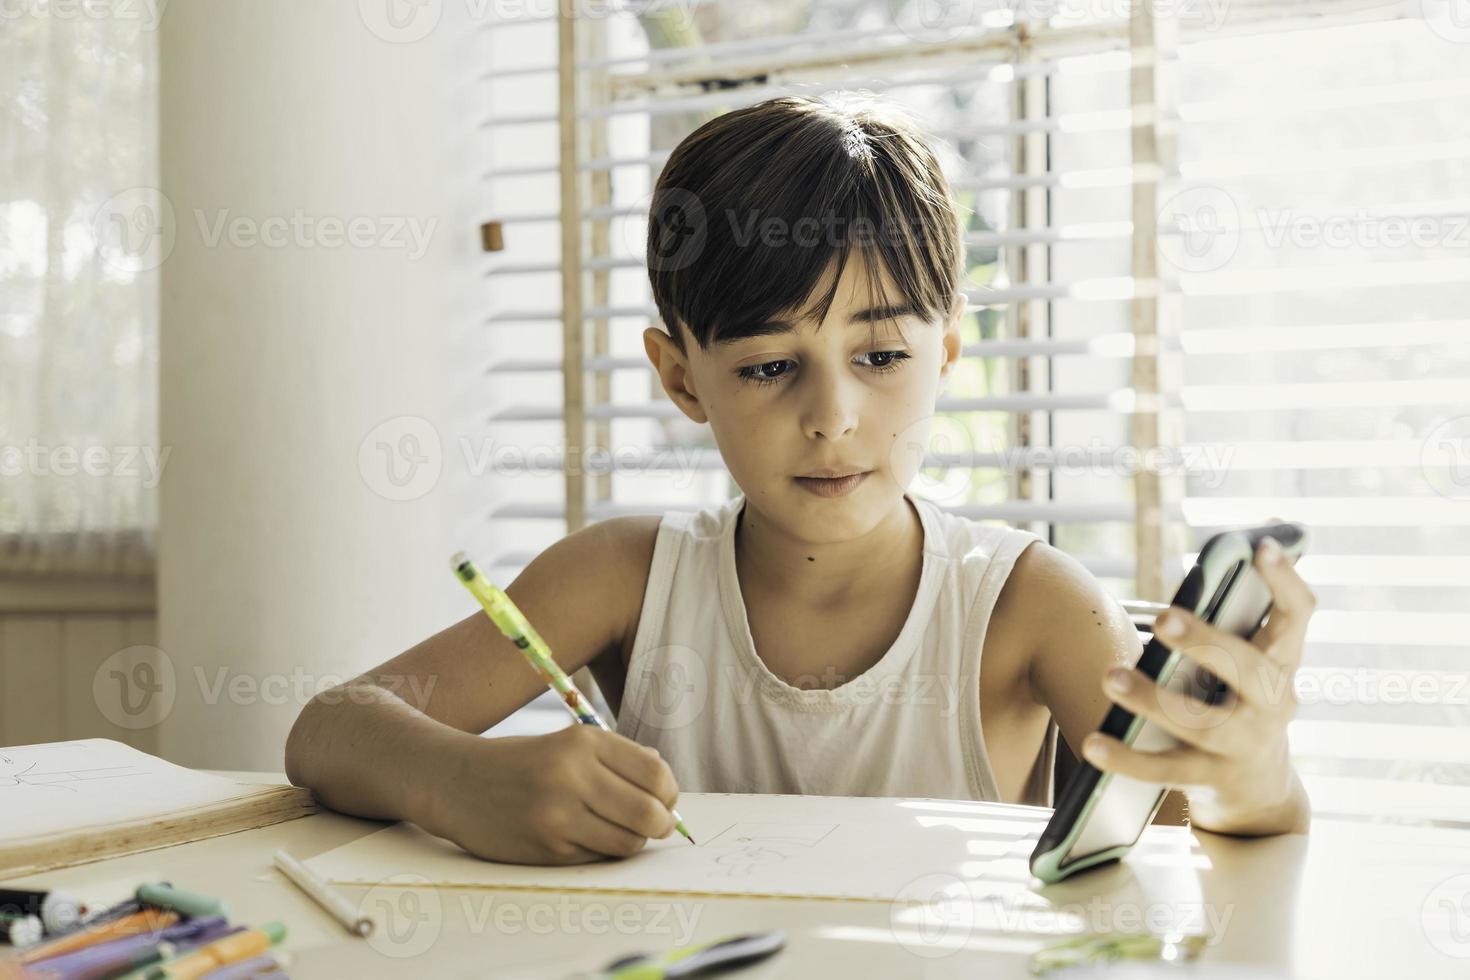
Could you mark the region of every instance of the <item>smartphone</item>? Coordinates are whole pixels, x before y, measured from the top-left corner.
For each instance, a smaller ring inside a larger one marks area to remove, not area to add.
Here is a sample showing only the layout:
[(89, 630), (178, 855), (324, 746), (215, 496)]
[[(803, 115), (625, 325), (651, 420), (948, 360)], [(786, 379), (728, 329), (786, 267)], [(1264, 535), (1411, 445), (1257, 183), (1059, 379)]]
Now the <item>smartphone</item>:
[[(1042, 882), (1056, 882), (1076, 872), (1118, 860), (1133, 846), (1158, 812), (1169, 787), (1101, 771), (1083, 760), (1057, 799), (1056, 809), (1031, 856), (1030, 869)], [(1271, 591), (1252, 563), (1256, 549), (1264, 538), (1275, 538), (1293, 565), (1305, 551), (1307, 532), (1304, 525), (1288, 522), (1220, 532), (1207, 540), (1171, 602), (1218, 628), (1249, 640), (1264, 622), (1271, 608)], [(1209, 704), (1219, 704), (1232, 695), (1227, 686), (1212, 674), (1154, 638), (1144, 647), (1136, 669), (1169, 689), (1194, 696)], [(1113, 705), (1098, 730), (1142, 751), (1157, 752), (1180, 745), (1172, 735), (1118, 705)]]

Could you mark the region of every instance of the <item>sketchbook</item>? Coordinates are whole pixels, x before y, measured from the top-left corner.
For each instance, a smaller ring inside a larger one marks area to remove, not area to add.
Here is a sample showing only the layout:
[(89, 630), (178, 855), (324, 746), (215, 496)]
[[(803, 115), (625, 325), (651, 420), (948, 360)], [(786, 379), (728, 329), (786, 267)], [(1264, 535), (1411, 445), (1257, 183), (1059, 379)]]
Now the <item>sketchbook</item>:
[(305, 862), (320, 875), (339, 884), (372, 885), (392, 879), (396, 886), (516, 888), (879, 900), (932, 900), (937, 893), (977, 899), (1022, 887), (1030, 879), (1026, 860), (1051, 811), (1014, 805), (950, 800), (688, 793), (680, 795), (677, 806), (697, 845), (676, 834), (649, 841), (643, 850), (628, 858), (574, 866), (542, 867), (487, 862), (410, 824), (395, 824)]
[(292, 786), (243, 784), (233, 780), (180, 767), (116, 741), (100, 738), (0, 748), (0, 879), (142, 851), (274, 824), (316, 812), (310, 791)]

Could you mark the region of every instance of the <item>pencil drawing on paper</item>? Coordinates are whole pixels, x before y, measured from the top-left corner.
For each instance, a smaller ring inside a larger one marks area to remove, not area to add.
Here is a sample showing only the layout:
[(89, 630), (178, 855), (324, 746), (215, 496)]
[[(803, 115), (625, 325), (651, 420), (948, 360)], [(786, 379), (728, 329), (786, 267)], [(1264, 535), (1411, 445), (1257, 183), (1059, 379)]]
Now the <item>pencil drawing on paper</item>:
[(731, 849), (715, 858), (716, 867), (709, 872), (708, 878), (736, 878), (748, 876), (758, 868), (784, 862), (789, 855), (785, 851), (762, 845), (751, 845)]
[(0, 790), (13, 787), (26, 786), (46, 787), (78, 792), (77, 788), (66, 784), (71, 783), (131, 776), (146, 775), (148, 771), (138, 766), (121, 766), (35, 771), (40, 760), (34, 760), (27, 763), (10, 755), (0, 754)]
[(816, 846), (836, 828), (837, 824), (753, 822), (738, 822), (708, 842), (708, 847), (763, 845), (792, 845), (810, 847)]
[(703, 847), (727, 849), (713, 859), (715, 865), (708, 873), (708, 878), (744, 878), (760, 869), (784, 863), (791, 856), (793, 847), (815, 847), (836, 828), (835, 824), (780, 823), (772, 822), (738, 822), (708, 841)]

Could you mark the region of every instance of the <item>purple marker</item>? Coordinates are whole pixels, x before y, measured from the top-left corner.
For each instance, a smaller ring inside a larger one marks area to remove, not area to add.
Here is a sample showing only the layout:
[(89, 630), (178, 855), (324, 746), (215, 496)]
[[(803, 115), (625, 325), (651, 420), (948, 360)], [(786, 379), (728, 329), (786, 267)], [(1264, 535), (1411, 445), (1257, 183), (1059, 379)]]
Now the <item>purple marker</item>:
[(28, 966), (28, 976), (50, 980), (90, 980), (94, 978), (112, 976), (168, 955), (175, 946), (192, 945), (211, 941), (234, 930), (222, 916), (191, 920), (166, 927), (156, 932), (120, 938), (38, 961)]
[(282, 968), (282, 965), (276, 954), (266, 954), (226, 966), (209, 974), (209, 980), (275, 980), (275, 978), (289, 978)]

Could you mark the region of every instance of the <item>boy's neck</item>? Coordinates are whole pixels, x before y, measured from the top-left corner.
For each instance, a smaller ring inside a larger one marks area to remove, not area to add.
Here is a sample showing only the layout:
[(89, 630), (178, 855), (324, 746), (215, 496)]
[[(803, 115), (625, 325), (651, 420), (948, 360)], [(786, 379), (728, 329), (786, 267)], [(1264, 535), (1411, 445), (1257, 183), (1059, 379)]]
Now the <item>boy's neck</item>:
[(850, 540), (818, 544), (807, 543), (788, 535), (754, 509), (748, 498), (735, 528), (735, 555), (743, 592), (748, 595), (754, 585), (760, 592), (815, 609), (830, 609), (866, 602), (881, 589), (888, 588), (911, 567), (922, 562), (923, 530), (921, 518), (906, 497), (901, 496), (887, 515), (865, 535)]

